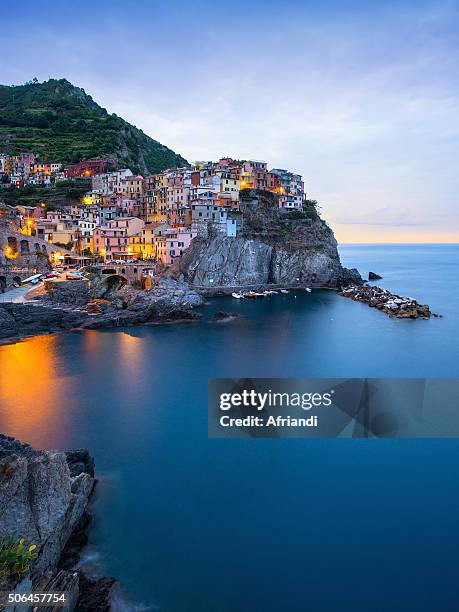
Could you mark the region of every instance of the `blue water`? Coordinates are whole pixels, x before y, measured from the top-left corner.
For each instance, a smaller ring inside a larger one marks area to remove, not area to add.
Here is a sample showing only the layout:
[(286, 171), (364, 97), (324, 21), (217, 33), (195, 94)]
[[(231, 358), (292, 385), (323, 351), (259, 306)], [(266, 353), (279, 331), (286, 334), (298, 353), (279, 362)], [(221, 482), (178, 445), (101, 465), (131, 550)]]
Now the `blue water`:
[[(452, 440), (405, 440), (207, 439), (207, 378), (212, 377), (323, 377), (400, 376), (458, 377), (459, 295), (459, 246), (408, 246), (344, 246), (340, 248), (343, 264), (384, 275), (380, 285), (428, 304), (444, 318), (413, 321), (391, 319), (371, 308), (326, 291), (284, 296), (253, 302), (222, 298), (204, 308), (204, 321), (175, 327), (135, 328), (112, 332), (86, 332), (40, 338), (0, 348), (0, 429), (43, 448), (87, 447), (95, 457), (100, 481), (94, 506), (95, 518), (88, 555), (96, 557), (100, 570), (117, 576), (130, 600), (166, 612), (250, 612), (364, 610), (438, 611), (457, 609), (457, 578), (459, 571), (459, 442)], [(209, 321), (213, 310), (239, 310), (245, 317), (231, 323), (216, 324)]]

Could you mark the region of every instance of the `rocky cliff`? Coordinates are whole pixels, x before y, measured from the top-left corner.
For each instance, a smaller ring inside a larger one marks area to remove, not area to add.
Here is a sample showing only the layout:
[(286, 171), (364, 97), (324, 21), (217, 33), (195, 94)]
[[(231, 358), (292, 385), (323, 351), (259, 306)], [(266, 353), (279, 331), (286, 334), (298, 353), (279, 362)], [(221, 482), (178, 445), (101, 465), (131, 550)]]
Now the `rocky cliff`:
[[(10, 537), (23, 538), (28, 545), (35, 544), (37, 557), (30, 564), (26, 572), (6, 576), (6, 585), (2, 585), (2, 590), (21, 592), (58, 590), (68, 592), (71, 600), (66, 610), (79, 609), (77, 602), (80, 598), (79, 575), (75, 570), (62, 569), (59, 564), (66, 547), (87, 517), (86, 509), (94, 484), (94, 464), (86, 451), (74, 451), (70, 453), (43, 451), (38, 451), (12, 438), (0, 434), (0, 539)], [(86, 543), (80, 534), (79, 542)]]
[(266, 192), (250, 192), (241, 199), (242, 229), (237, 237), (228, 237), (211, 230), (207, 238), (195, 238), (174, 272), (182, 274), (192, 286), (205, 288), (220, 287), (245, 287), (274, 284), (338, 288), (351, 283), (362, 283), (358, 270), (348, 270), (342, 267), (337, 248), (337, 243), (332, 231), (314, 212), (286, 211), (279, 210), (277, 196)]

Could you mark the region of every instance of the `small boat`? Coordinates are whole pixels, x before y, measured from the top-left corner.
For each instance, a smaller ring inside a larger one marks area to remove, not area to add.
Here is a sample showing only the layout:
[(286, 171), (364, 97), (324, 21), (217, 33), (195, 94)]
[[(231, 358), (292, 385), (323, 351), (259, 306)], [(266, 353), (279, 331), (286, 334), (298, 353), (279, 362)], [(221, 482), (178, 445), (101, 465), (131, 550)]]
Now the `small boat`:
[(278, 294), (280, 292), (273, 290), (271, 290), (270, 293), (274, 295), (274, 294)]
[(252, 299), (256, 297), (258, 297), (254, 293), (250, 291), (251, 292), (245, 292), (243, 295), (244, 298)]
[(43, 275), (41, 274), (35, 274), (19, 282), (19, 286), (24, 286), (30, 284), (37, 284), (41, 279)]
[(243, 299), (244, 297), (245, 296), (241, 293), (232, 292), (234, 293), (231, 294), (233, 298), (239, 299)]
[(288, 294), (289, 292), (289, 291), (285, 289), (281, 289), (280, 292), (284, 294)]
[(311, 293), (312, 291), (312, 289), (308, 287), (306, 287), (306, 292)]

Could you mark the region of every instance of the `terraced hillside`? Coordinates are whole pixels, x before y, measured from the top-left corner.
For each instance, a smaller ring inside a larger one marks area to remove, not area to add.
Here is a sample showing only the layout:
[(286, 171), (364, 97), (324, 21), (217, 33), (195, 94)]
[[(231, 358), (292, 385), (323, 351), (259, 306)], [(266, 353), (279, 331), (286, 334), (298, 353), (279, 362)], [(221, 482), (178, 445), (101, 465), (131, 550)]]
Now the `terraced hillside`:
[(43, 83), (33, 82), (19, 86), (10, 86), (0, 85), (0, 152), (13, 154), (25, 151), (33, 151), (39, 153), (41, 161), (61, 161), (67, 164), (94, 157), (114, 157), (122, 166), (129, 167), (135, 172), (156, 172), (166, 168), (186, 165), (186, 160), (167, 147), (149, 137), (139, 129), (101, 107), (82, 89), (73, 85), (65, 79), (51, 79)]

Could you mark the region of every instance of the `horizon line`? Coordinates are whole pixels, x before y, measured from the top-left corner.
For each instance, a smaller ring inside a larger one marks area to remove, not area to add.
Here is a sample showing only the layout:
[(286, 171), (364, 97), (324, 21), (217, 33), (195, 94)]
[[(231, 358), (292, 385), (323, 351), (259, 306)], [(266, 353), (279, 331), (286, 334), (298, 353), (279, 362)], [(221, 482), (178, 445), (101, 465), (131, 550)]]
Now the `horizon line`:
[(378, 241), (370, 242), (354, 242), (338, 241), (338, 245), (423, 245), (458, 245), (459, 247), (459, 242), (376, 242)]

